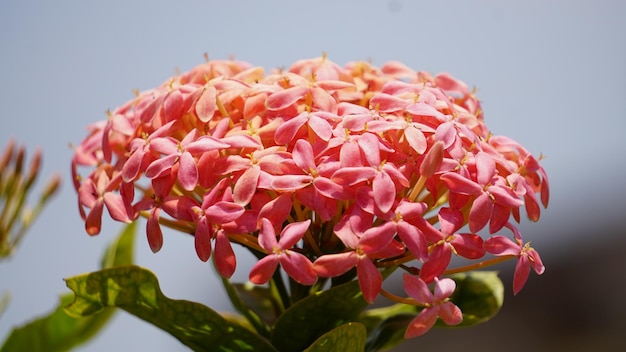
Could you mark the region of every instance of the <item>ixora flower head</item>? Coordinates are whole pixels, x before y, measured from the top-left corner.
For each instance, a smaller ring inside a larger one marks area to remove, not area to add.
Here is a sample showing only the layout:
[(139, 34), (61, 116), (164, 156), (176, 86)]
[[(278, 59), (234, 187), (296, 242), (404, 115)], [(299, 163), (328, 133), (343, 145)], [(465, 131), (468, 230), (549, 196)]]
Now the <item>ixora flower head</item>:
[[(366, 62), (352, 62), (342, 67), (323, 57), (299, 61), (286, 69), (268, 71), (241, 61), (209, 61), (165, 81), (161, 86), (137, 94), (132, 100), (109, 112), (106, 120), (90, 125), (88, 136), (76, 147), (72, 167), (79, 208), (89, 235), (99, 234), (104, 207), (114, 220), (129, 223), (141, 217), (147, 218), (146, 234), (151, 249), (156, 252), (164, 245), (163, 226), (194, 236), (195, 251), (202, 262), (212, 258), (222, 276), (229, 279), (238, 265), (231, 244), (246, 246), (260, 259), (250, 270), (250, 280), (257, 285), (278, 280), (282, 269), (294, 285), (309, 287), (309, 292), (321, 291), (329, 278), (342, 282), (357, 280), (365, 301), (372, 303), (380, 294), (424, 308), (406, 332), (407, 338), (425, 333), (439, 316), (446, 324), (458, 324), (462, 318), (460, 308), (449, 300), (456, 286), (446, 275), (469, 270), (510, 258), (518, 258), (514, 291), (518, 293), (532, 268), (540, 275), (544, 270), (537, 252), (524, 243), (513, 222), (519, 222), (522, 207), (531, 221), (539, 220), (541, 205), (548, 206), (549, 188), (546, 173), (532, 154), (510, 138), (492, 135), (484, 121), (480, 101), (464, 83), (446, 73), (432, 75), (393, 61), (378, 68)], [(404, 270), (405, 299), (388, 293), (382, 286), (388, 268)], [(449, 268), (453, 255), (470, 260), (467, 267)], [(508, 235), (495, 235), (505, 228)]]

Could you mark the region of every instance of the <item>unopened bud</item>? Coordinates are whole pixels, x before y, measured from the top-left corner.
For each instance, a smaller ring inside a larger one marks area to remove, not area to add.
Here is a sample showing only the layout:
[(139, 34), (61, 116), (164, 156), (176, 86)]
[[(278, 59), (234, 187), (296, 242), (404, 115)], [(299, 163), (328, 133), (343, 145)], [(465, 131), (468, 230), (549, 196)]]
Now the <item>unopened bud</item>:
[(26, 180), (26, 184), (25, 188), (27, 189), (33, 184), (37, 177), (39, 173), (41, 167), (42, 153), (41, 149), (36, 149), (32, 160), (30, 166), (28, 175)]
[(436, 141), (426, 155), (420, 167), (420, 173), (422, 177), (429, 177), (433, 175), (436, 171), (443, 160), (444, 148), (444, 143), (441, 141)]
[(11, 139), (4, 150), (4, 151), (1, 158), (0, 156), (0, 170), (4, 171), (7, 166), (12, 158), (13, 152), (14, 154), (15, 144), (15, 140)]
[(59, 190), (61, 182), (61, 176), (58, 174), (54, 174), (47, 184), (43, 191), (42, 190), (41, 201), (42, 203), (46, 202), (49, 198)]

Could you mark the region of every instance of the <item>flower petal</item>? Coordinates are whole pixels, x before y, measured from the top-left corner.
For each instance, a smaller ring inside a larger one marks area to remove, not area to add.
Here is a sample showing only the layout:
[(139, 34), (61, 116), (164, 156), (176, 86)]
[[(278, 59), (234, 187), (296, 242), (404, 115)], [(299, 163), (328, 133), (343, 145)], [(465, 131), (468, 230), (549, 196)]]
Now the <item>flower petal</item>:
[(313, 269), (313, 264), (302, 254), (292, 251), (285, 251), (279, 255), (279, 260), (281, 265), (289, 276), (299, 283), (308, 286), (313, 285), (317, 280), (317, 274)]
[(259, 260), (252, 268), (249, 275), (249, 280), (253, 283), (259, 285), (265, 284), (270, 280), (274, 273), (278, 265), (278, 259), (276, 255), (271, 254)]

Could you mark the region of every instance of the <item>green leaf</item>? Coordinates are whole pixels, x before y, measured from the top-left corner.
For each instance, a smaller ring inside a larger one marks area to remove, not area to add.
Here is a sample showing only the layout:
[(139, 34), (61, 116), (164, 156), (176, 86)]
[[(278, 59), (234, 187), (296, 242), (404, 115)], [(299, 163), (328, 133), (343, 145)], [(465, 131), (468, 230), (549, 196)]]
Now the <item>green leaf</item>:
[[(456, 283), (457, 287), (450, 299), (463, 311), (463, 321), (454, 327), (462, 327), (475, 325), (487, 321), (497, 314), (503, 304), (504, 288), (502, 283), (495, 271), (475, 271), (467, 273), (457, 274), (451, 277)], [(448, 326), (438, 320), (437, 326)]]
[(66, 284), (76, 295), (76, 300), (65, 309), (70, 315), (83, 316), (95, 313), (106, 307), (118, 307), (162, 329), (178, 339), (185, 345), (196, 351), (276, 351), (265, 339), (240, 325), (227, 320), (211, 309), (199, 303), (183, 300), (174, 300), (167, 297), (161, 292), (156, 276), (148, 270), (135, 266), (127, 266), (108, 269), (67, 279)]
[(319, 338), (303, 352), (325, 352), (330, 351), (353, 352), (360, 352), (364, 351), (366, 336), (366, 329), (361, 323), (347, 323), (336, 328), (323, 335)]
[(421, 309), (412, 305), (400, 304), (396, 304), (386, 307), (368, 310), (362, 314), (358, 321), (366, 326), (368, 334), (365, 351), (384, 351), (392, 348), (404, 341), (404, 333), (408, 325)]
[(368, 304), (363, 298), (357, 280), (331, 288), (325, 291), (318, 292), (295, 303), (280, 316), (276, 323), (272, 342), (281, 352), (302, 351), (322, 335), (327, 332), (341, 325), (355, 320)]
[(231, 283), (229, 279), (222, 278), (222, 281), (232, 304), (247, 320), (254, 328), (258, 332), (265, 337), (269, 338), (271, 334), (271, 328), (276, 320), (281, 311), (280, 304), (272, 294), (269, 288), (258, 286), (248, 283), (247, 284)]
[[(463, 312), (463, 321), (455, 326), (448, 326), (439, 319), (435, 327), (461, 327), (475, 325), (486, 321), (493, 317), (501, 308), (503, 301), (503, 286), (496, 272), (480, 271), (458, 274), (450, 276), (456, 283), (456, 290), (450, 298)], [(365, 351), (371, 351), (388, 350), (404, 341), (404, 333), (407, 326), (423, 308), (404, 304), (396, 304), (387, 307), (369, 310), (363, 313), (358, 320), (366, 326), (368, 333), (368, 337)]]
[[(15, 351), (43, 352), (56, 351), (67, 351), (84, 343), (97, 334), (113, 315), (115, 310), (107, 309), (95, 315), (88, 317), (77, 318), (66, 315), (63, 307), (72, 302), (74, 295), (69, 293), (61, 296), (58, 307), (47, 315), (34, 320), (21, 327), (15, 328), (7, 338), (0, 351), (4, 352)], [(134, 223), (125, 227), (123, 231), (107, 250), (102, 262), (103, 267), (109, 267), (115, 265), (127, 265), (133, 262), (133, 248), (135, 227)]]

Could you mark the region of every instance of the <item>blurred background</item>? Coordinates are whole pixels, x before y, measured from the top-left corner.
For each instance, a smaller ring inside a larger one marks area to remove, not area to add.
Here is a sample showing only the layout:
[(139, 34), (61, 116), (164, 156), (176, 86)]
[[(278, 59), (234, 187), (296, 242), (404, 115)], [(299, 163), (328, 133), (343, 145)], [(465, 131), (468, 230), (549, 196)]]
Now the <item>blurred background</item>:
[[(69, 173), (71, 145), (79, 143), (86, 134), (86, 125), (106, 118), (105, 112), (133, 98), (133, 89), (145, 90), (160, 84), (178, 70), (185, 71), (204, 61), (204, 52), (212, 59), (237, 58), (266, 68), (288, 66), (296, 60), (328, 54), (328, 58), (341, 65), (353, 60), (370, 60), (377, 66), (396, 59), (415, 69), (436, 73), (446, 71), (477, 88), (492, 133), (511, 136), (536, 155), (541, 154), (551, 182), (551, 203), (538, 223), (522, 222), (520, 229), (542, 256), (547, 269), (543, 276), (532, 275), (527, 285), (517, 297), (511, 295), (512, 262), (499, 266), (507, 294), (502, 312), (488, 323), (469, 329), (437, 330), (399, 346), (396, 351), (443, 351), (461, 348), (465, 351), (555, 351), (617, 350), (626, 343), (626, 300), (626, 233), (624, 199), (626, 192), (626, 145), (624, 141), (626, 82), (626, 1), (408, 1), (207, 1), (4, 1), (0, 2), (0, 144), (3, 148), (11, 137), (26, 145), (31, 153), (36, 146), (44, 149), (43, 179), (55, 172), (64, 174), (63, 188), (27, 235), (13, 259), (0, 263), (0, 292), (11, 292), (11, 302), (0, 318), (0, 342), (12, 328), (49, 311), (57, 304), (58, 294), (68, 292), (62, 278), (97, 269), (104, 248), (122, 228), (119, 224), (106, 221), (101, 235), (90, 238), (83, 230)], [(137, 263), (156, 272), (163, 291), (168, 297), (198, 301), (218, 310), (232, 310), (212, 266), (196, 258), (192, 237), (167, 232), (163, 249), (156, 255), (151, 253), (142, 231), (136, 246)], [(80, 351), (186, 351), (178, 341), (122, 311), (102, 333)], [(246, 280), (249, 264), (240, 261), (235, 279)]]

